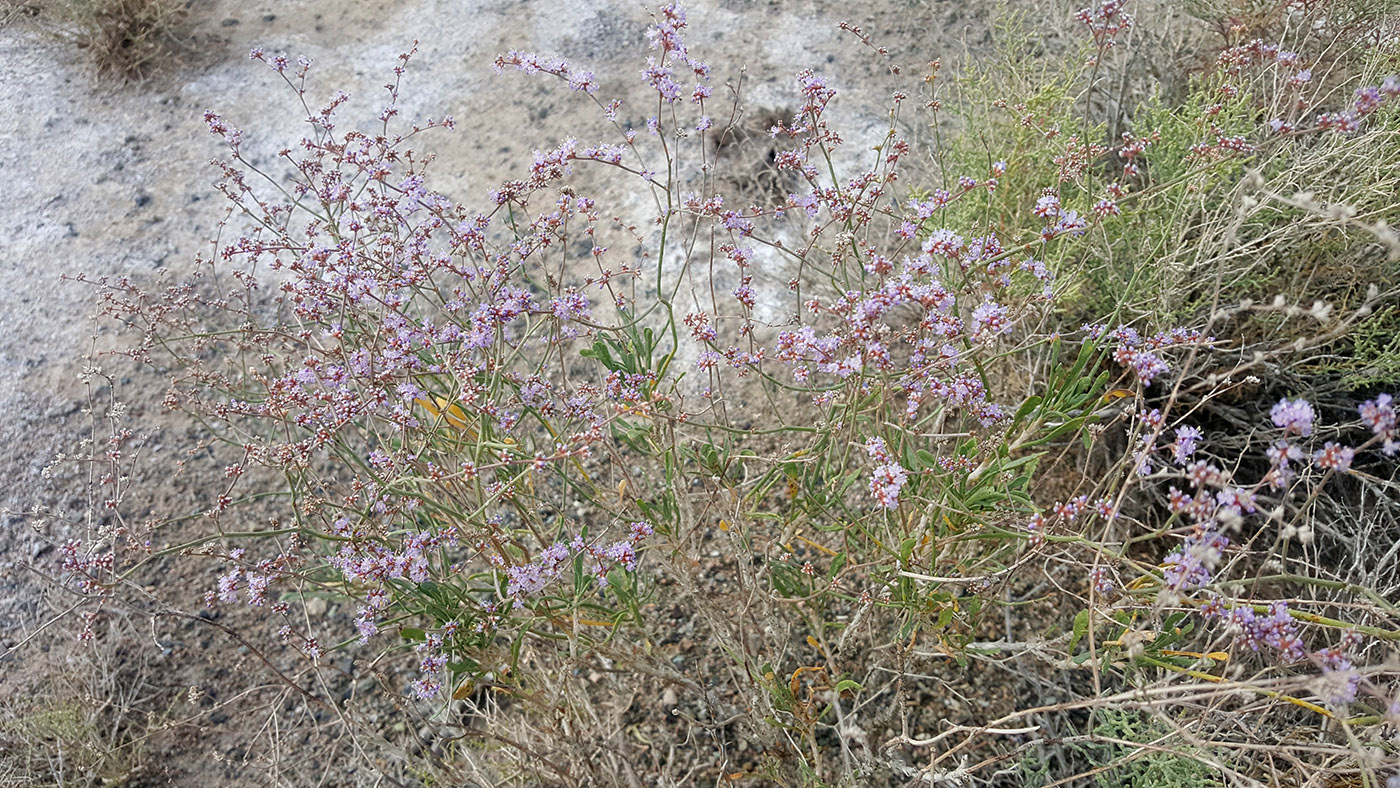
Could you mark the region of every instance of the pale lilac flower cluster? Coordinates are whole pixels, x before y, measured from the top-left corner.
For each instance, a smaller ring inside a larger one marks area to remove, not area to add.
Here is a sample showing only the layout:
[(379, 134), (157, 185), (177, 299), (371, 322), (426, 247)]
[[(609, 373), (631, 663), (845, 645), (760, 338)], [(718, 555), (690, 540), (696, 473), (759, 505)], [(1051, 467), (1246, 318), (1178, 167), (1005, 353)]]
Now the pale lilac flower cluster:
[(675, 68), (683, 64), (697, 81), (688, 95), (693, 103), (703, 105), (703, 101), (713, 93), (707, 83), (710, 71), (706, 63), (691, 56), (683, 39), (682, 31), (687, 25), (686, 11), (676, 3), (661, 6), (653, 26), (647, 32), (649, 46), (655, 50), (660, 50), (660, 57), (648, 57), (647, 67), (643, 72), (644, 81), (666, 102), (675, 103), (687, 96), (678, 81)]
[(1356, 90), (1352, 107), (1346, 110), (1320, 114), (1317, 119), (1318, 126), (1343, 133), (1353, 133), (1360, 129), (1362, 119), (1378, 110), (1386, 102), (1400, 95), (1400, 79), (1393, 75), (1388, 77), (1378, 86), (1364, 86)]
[(1302, 399), (1291, 400), (1281, 399), (1271, 410), (1271, 420), (1275, 426), (1284, 429), (1284, 436), (1295, 435), (1302, 437), (1308, 437), (1313, 433), (1314, 411), (1310, 403)]
[[(1048, 194), (1039, 198), (1033, 210), (1035, 215), (1045, 220), (1045, 224), (1040, 231), (1041, 239), (1046, 242), (1061, 236), (1082, 234), (1088, 227), (1088, 221), (1076, 211), (1062, 207), (1059, 197), (1053, 194)], [(1107, 211), (1099, 215), (1107, 215)]]
[(1345, 633), (1339, 646), (1326, 647), (1311, 653), (1307, 650), (1296, 618), (1292, 614), (1286, 602), (1278, 600), (1269, 604), (1265, 613), (1260, 614), (1249, 604), (1231, 604), (1219, 596), (1212, 596), (1201, 608), (1202, 614), (1209, 620), (1222, 622), (1237, 644), (1256, 653), (1267, 650), (1287, 664), (1311, 661), (1322, 670), (1316, 685), (1328, 705), (1345, 706), (1356, 699), (1362, 680), (1347, 652), (1361, 644), (1361, 637), (1355, 632)]
[[(1204, 459), (1193, 459), (1205, 437), (1199, 429), (1186, 425), (1177, 426), (1171, 443), (1157, 444), (1167, 427), (1165, 415), (1159, 410), (1143, 411), (1138, 417), (1144, 431), (1140, 461), (1150, 468), (1147, 456), (1156, 451), (1169, 453), (1190, 488), (1186, 492), (1173, 485), (1168, 494), (1168, 509), (1188, 526), (1181, 544), (1165, 556), (1162, 563), (1163, 588), (1177, 598), (1216, 583), (1232, 544), (1224, 533), (1258, 511), (1257, 495), (1262, 488), (1285, 489), (1297, 475), (1299, 466), (1307, 462), (1309, 454), (1289, 439), (1311, 437), (1317, 429), (1315, 409), (1304, 399), (1282, 399), (1270, 411), (1271, 424), (1285, 434), (1267, 449), (1272, 467), (1256, 485), (1233, 485), (1230, 475)], [(1284, 601), (1274, 601), (1262, 613), (1250, 604), (1233, 603), (1212, 593), (1200, 608), (1206, 619), (1222, 623), (1237, 645), (1255, 652), (1265, 652), (1289, 665), (1310, 660), (1322, 669), (1315, 686), (1329, 704), (1343, 705), (1354, 701), (1362, 681), (1344, 650), (1358, 640), (1350, 634), (1343, 647), (1308, 653), (1298, 621)], [(1383, 394), (1358, 406), (1361, 421), (1383, 446), (1394, 439), (1395, 420), (1391, 396)], [(1347, 472), (1357, 450), (1330, 440), (1311, 455), (1312, 465), (1320, 471)], [(1075, 501), (1055, 506), (1055, 514), (1069, 522), (1081, 507)], [(1029, 529), (1035, 535), (1043, 530), (1044, 520), (1038, 516)]]
[[(1290, 436), (1310, 437), (1314, 430), (1314, 410), (1310, 403), (1302, 399), (1292, 400), (1282, 399), (1271, 409), (1271, 418), (1274, 425), (1284, 430), (1284, 436), (1266, 451), (1272, 466), (1265, 480), (1275, 489), (1282, 489), (1288, 486), (1297, 475), (1295, 466), (1308, 456), (1303, 449), (1288, 440)], [(1395, 441), (1395, 415), (1390, 394), (1382, 394), (1361, 404), (1358, 409), (1362, 424), (1370, 429), (1383, 454), (1391, 457), (1400, 450), (1400, 444)], [(1347, 473), (1356, 457), (1356, 448), (1333, 441), (1328, 441), (1310, 455), (1314, 467), (1326, 472)]]
[[(850, 291), (830, 305), (808, 304), (815, 311), (833, 315), (843, 322), (823, 335), (810, 325), (780, 332), (771, 357), (792, 367), (795, 380), (806, 383), (813, 371), (846, 379), (862, 373), (897, 374), (897, 385), (907, 398), (910, 417), (927, 401), (940, 400), (962, 408), (980, 423), (990, 425), (1004, 417), (1003, 409), (987, 401), (985, 390), (977, 376), (958, 371), (961, 354), (956, 341), (963, 336), (983, 344), (1010, 331), (1015, 323), (1008, 307), (988, 297), (971, 313), (971, 327), (955, 314), (955, 295), (932, 275), (935, 265), (931, 255), (942, 255), (964, 266), (987, 255), (1000, 255), (1001, 248), (992, 236), (968, 241), (945, 230), (932, 233), (924, 244), (925, 256), (905, 260), (898, 272), (891, 271), (881, 286), (862, 292)], [(923, 316), (910, 328), (893, 325), (893, 319), (908, 307), (916, 307)], [(895, 352), (903, 347), (909, 354)]]
[(443, 650), (445, 639), (442, 633), (431, 632), (424, 635), (424, 640), (414, 647), (420, 658), (419, 670), (424, 675), (412, 682), (411, 687), (415, 695), (422, 700), (433, 699), (441, 690), (442, 686), (439, 678), (449, 660)]
[(101, 575), (110, 573), (115, 565), (115, 556), (110, 550), (84, 549), (82, 541), (77, 539), (69, 539), (59, 546), (58, 553), (63, 571), (78, 576), (78, 589), (85, 594), (96, 594), (102, 591)]
[[(528, 599), (545, 593), (558, 582), (572, 577), (575, 563), (581, 561), (584, 570), (594, 577), (600, 587), (606, 585), (607, 574), (616, 567), (632, 573), (638, 566), (637, 546), (655, 531), (646, 520), (629, 523), (627, 538), (604, 545), (600, 542), (588, 542), (581, 534), (566, 542), (556, 542), (543, 550), (531, 562), (506, 567), (504, 598), (481, 605), (483, 614), (468, 631), (475, 635), (487, 635), (502, 621), (503, 612), (526, 606)], [(462, 625), (455, 621), (445, 623), (439, 632), (428, 632), (415, 648), (420, 656), (419, 670), (423, 675), (412, 682), (411, 689), (420, 700), (431, 700), (442, 691), (441, 675), (448, 662), (447, 640), (457, 637)], [(377, 630), (363, 608), (357, 626), (368, 621), (368, 631), (361, 629), (362, 643)], [(368, 607), (375, 610), (385, 597), (381, 596), (379, 603), (372, 602)], [(494, 564), (501, 565), (505, 562), (497, 555)]]
[(1120, 34), (1130, 29), (1134, 23), (1133, 16), (1124, 12), (1125, 0), (1100, 0), (1097, 6), (1082, 8), (1075, 15), (1076, 19), (1087, 26), (1095, 43), (1105, 49), (1112, 47)]
[(1043, 546), (1046, 540), (1046, 531), (1047, 523), (1046, 519), (1042, 513), (1036, 512), (1030, 517), (1025, 525), (1025, 529), (1029, 536), (1028, 543), (1031, 548), (1037, 548)]
[(1266, 450), (1266, 455), (1272, 465), (1265, 479), (1273, 489), (1283, 489), (1289, 486), (1297, 474), (1293, 464), (1303, 461), (1305, 455), (1300, 448), (1285, 440), (1278, 440)]
[(974, 341), (981, 342), (990, 342), (996, 337), (1007, 333), (1013, 329), (1014, 321), (1008, 317), (1008, 308), (987, 297), (982, 304), (975, 309), (972, 316), (973, 330), (971, 335)]
[(1111, 331), (1101, 324), (1085, 325), (1083, 329), (1092, 339), (1106, 336), (1117, 343), (1112, 356), (1115, 362), (1132, 370), (1137, 378), (1144, 386), (1148, 386), (1160, 375), (1169, 371), (1170, 367), (1160, 355), (1161, 351), (1182, 346), (1211, 344), (1215, 339), (1193, 329), (1176, 328), (1159, 332), (1144, 339), (1133, 327), (1122, 325)]
[(1183, 544), (1164, 558), (1164, 581), (1167, 587), (1175, 591), (1183, 591), (1201, 587), (1212, 579), (1230, 542), (1227, 537), (1209, 528), (1197, 528), (1184, 540)]
[(1113, 593), (1115, 587), (1107, 567), (1100, 565), (1093, 568), (1090, 572), (1089, 577), (1090, 583), (1094, 589), (1095, 593), (1101, 596), (1107, 596)]
[(338, 553), (329, 559), (330, 564), (339, 570), (347, 581), (356, 585), (383, 586), (394, 580), (407, 580), (414, 583), (421, 583), (428, 579), (431, 571), (430, 559), (439, 548), (455, 546), (458, 541), (456, 526), (448, 526), (437, 532), (419, 532), (403, 537), (400, 551), (381, 544), (356, 545), (347, 541)]
[(526, 74), (547, 73), (564, 79), (568, 82), (570, 89), (590, 94), (596, 93), (597, 86), (593, 72), (586, 69), (578, 69), (572, 66), (564, 59), (555, 57), (543, 57), (533, 53), (511, 50), (505, 54), (497, 56), (493, 65), (494, 69), (498, 73), (510, 66)]
[(1342, 645), (1329, 647), (1318, 650), (1312, 656), (1322, 669), (1322, 676), (1318, 683), (1320, 693), (1329, 704), (1338, 707), (1343, 707), (1356, 700), (1363, 679), (1348, 654), (1348, 648), (1354, 647), (1361, 642), (1360, 636), (1353, 632), (1349, 632), (1344, 636)]
[(1270, 603), (1266, 614), (1260, 615), (1249, 605), (1230, 606), (1218, 597), (1212, 597), (1202, 608), (1202, 612), (1209, 620), (1220, 620), (1234, 637), (1237, 644), (1256, 652), (1266, 648), (1273, 650), (1284, 662), (1293, 663), (1304, 660), (1308, 655), (1296, 621), (1291, 614), (1286, 602), (1279, 600)]
[(1176, 439), (1172, 445), (1174, 462), (1180, 466), (1185, 466), (1195, 452), (1199, 440), (1203, 437), (1201, 431), (1193, 426), (1186, 425), (1176, 429), (1175, 435)]
[(1112, 498), (1104, 497), (1092, 502), (1088, 495), (1081, 494), (1066, 501), (1058, 501), (1050, 507), (1048, 518), (1044, 512), (1034, 512), (1023, 527), (1029, 535), (1028, 545), (1032, 548), (1040, 547), (1045, 543), (1048, 529), (1052, 523), (1058, 523), (1064, 526), (1072, 525), (1083, 515), (1096, 516), (1104, 522), (1111, 522), (1117, 518), (1118, 511)]
[(869, 457), (877, 463), (869, 483), (871, 493), (883, 508), (894, 509), (898, 507), (900, 491), (908, 479), (908, 473), (889, 452), (883, 438), (873, 437), (866, 441), (865, 448)]
[(617, 567), (629, 572), (636, 570), (638, 561), (637, 546), (654, 532), (652, 526), (643, 520), (630, 524), (628, 538), (605, 545), (587, 542), (580, 534), (568, 542), (556, 542), (540, 552), (536, 559), (528, 563), (510, 566), (506, 570), (506, 600), (516, 607), (523, 606), (527, 598), (540, 595), (562, 578), (571, 575), (575, 560), (584, 560), (584, 570), (594, 577), (599, 586), (605, 585), (608, 572)]
[(1382, 452), (1387, 456), (1393, 456), (1400, 452), (1400, 442), (1397, 438), (1397, 420), (1392, 394), (1380, 394), (1374, 399), (1365, 402), (1357, 408), (1362, 421), (1382, 443)]
[(240, 592), (246, 592), (248, 605), (259, 607), (266, 605), (269, 600), (269, 589), (275, 577), (283, 570), (295, 563), (295, 559), (286, 552), (273, 558), (263, 559), (250, 566), (244, 561), (245, 551), (242, 547), (229, 551), (228, 559), (232, 565), (228, 572), (220, 576), (217, 586), (217, 592), (206, 594), (205, 601), (208, 606), (216, 601), (224, 603), (234, 603), (238, 601)]
[(1343, 446), (1331, 441), (1327, 441), (1323, 448), (1316, 451), (1313, 456), (1314, 465), (1321, 469), (1344, 473), (1349, 470), (1356, 451), (1351, 447)]

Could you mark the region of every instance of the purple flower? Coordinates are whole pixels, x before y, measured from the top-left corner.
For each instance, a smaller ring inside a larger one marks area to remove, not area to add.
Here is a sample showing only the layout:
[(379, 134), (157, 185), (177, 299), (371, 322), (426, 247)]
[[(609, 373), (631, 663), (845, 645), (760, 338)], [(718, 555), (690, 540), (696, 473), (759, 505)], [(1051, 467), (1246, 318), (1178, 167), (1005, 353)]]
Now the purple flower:
[(378, 627), (376, 623), (373, 619), (373, 613), (371, 609), (367, 607), (361, 607), (358, 612), (355, 620), (355, 624), (361, 645), (367, 644), (370, 638), (374, 636), (378, 631)]
[(1355, 701), (1361, 681), (1361, 675), (1357, 670), (1351, 667), (1337, 669), (1324, 666), (1322, 670), (1322, 675), (1316, 683), (1316, 690), (1330, 706), (1344, 706)]
[(1318, 467), (1343, 473), (1348, 471), (1354, 457), (1355, 452), (1353, 448), (1340, 445), (1329, 441), (1324, 445), (1323, 449), (1319, 450), (1314, 454), (1313, 461)]
[(629, 541), (619, 541), (609, 546), (605, 552), (606, 556), (629, 572), (635, 570), (637, 563), (637, 555), (633, 543)]
[(1285, 430), (1285, 435), (1311, 436), (1313, 430), (1314, 412), (1312, 406), (1305, 400), (1301, 399), (1293, 400), (1281, 399), (1271, 410), (1271, 418), (1274, 425)]
[(1154, 378), (1168, 370), (1167, 364), (1158, 356), (1153, 353), (1142, 351), (1133, 352), (1130, 365), (1138, 378), (1145, 386), (1150, 385)]
[(412, 682), (412, 689), (416, 697), (421, 700), (430, 700), (438, 695), (442, 688), (440, 683), (427, 677), (423, 677)]
[(1187, 478), (1194, 487), (1200, 488), (1206, 486), (1219, 486), (1224, 483), (1225, 477), (1219, 469), (1204, 461), (1196, 461), (1186, 468)]
[(1161, 428), (1164, 417), (1160, 410), (1155, 408), (1150, 411), (1144, 410), (1138, 413), (1139, 420), (1145, 430), (1155, 431)]
[(975, 309), (972, 316), (975, 328), (972, 335), (973, 339), (980, 342), (989, 341), (1010, 331), (1014, 325), (1007, 315), (1008, 311), (1007, 307), (998, 304), (989, 297)]
[(1045, 532), (1046, 520), (1043, 514), (1039, 513), (1035, 513), (1029, 519), (1025, 526), (1025, 528), (1029, 535), (1029, 542), (1031, 547), (1038, 547), (1045, 543)]
[(879, 437), (872, 437), (867, 439), (864, 446), (867, 452), (868, 456), (880, 463), (888, 463), (892, 461), (889, 454), (885, 441)]
[(1296, 475), (1291, 466), (1292, 462), (1302, 460), (1305, 455), (1301, 449), (1281, 439), (1265, 452), (1272, 464), (1272, 468), (1265, 477), (1274, 489), (1281, 489), (1287, 486)]
[(901, 490), (907, 479), (907, 471), (897, 463), (890, 462), (879, 466), (874, 470), (869, 486), (872, 493), (883, 507), (887, 509), (893, 509), (898, 507), (898, 498)]
[(1185, 465), (1187, 461), (1194, 453), (1198, 442), (1202, 437), (1200, 430), (1191, 426), (1184, 426), (1176, 429), (1176, 440), (1173, 445), (1175, 461), (1178, 465)]
[(241, 572), (238, 567), (234, 567), (230, 572), (220, 577), (218, 584), (218, 597), (220, 601), (229, 603), (237, 601)]
[(1380, 394), (1375, 399), (1366, 401), (1357, 408), (1363, 422), (1371, 429), (1373, 433), (1384, 441), (1382, 450), (1388, 457), (1400, 452), (1400, 441), (1396, 441), (1397, 431), (1397, 419), (1391, 394)]
[(1220, 508), (1230, 510), (1238, 515), (1254, 513), (1257, 509), (1254, 495), (1249, 489), (1230, 487), (1216, 493), (1216, 502)]
[(1090, 573), (1090, 581), (1096, 593), (1103, 596), (1111, 594), (1114, 588), (1113, 582), (1108, 574), (1107, 568), (1103, 566), (1097, 566), (1092, 569)]
[(1354, 107), (1357, 114), (1364, 115), (1373, 112), (1380, 107), (1384, 100), (1380, 90), (1374, 86), (1365, 86), (1356, 90)]
[(265, 604), (267, 588), (271, 579), (265, 575), (253, 575), (249, 574), (247, 578), (248, 590), (248, 603), (253, 606), (261, 606)]
[(1229, 543), (1228, 538), (1214, 531), (1205, 530), (1188, 537), (1180, 548), (1168, 555), (1164, 561), (1164, 578), (1168, 587), (1178, 591), (1199, 587), (1209, 582)]

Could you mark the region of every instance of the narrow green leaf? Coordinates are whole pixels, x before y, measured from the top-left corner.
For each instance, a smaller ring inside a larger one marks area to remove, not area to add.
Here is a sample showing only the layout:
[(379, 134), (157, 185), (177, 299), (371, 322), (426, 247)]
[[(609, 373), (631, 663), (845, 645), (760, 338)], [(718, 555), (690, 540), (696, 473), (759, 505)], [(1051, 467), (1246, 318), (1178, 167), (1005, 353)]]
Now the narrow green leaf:
[(1085, 609), (1076, 614), (1073, 624), (1072, 637), (1069, 645), (1069, 649), (1072, 653), (1079, 642), (1087, 632), (1089, 621), (1089, 611)]

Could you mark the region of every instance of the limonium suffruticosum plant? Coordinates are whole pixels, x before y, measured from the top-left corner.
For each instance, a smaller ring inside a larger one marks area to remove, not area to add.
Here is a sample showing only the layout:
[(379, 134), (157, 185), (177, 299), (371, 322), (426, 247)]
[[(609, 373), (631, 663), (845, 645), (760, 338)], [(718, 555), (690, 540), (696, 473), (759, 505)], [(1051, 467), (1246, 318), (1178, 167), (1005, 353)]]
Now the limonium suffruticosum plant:
[[(166, 404), (199, 417), (211, 436), (242, 454), (206, 514), (209, 532), (155, 554), (200, 553), (222, 564), (206, 603), (260, 606), (279, 621), (284, 641), (314, 661), (333, 648), (411, 650), (417, 669), (409, 691), (428, 702), (463, 695), (485, 675), (508, 689), (526, 651), (556, 648), (574, 658), (641, 638), (659, 582), (695, 589), (689, 561), (704, 539), (723, 539), (766, 567), (755, 593), (802, 622), (823, 663), (791, 665), (743, 640), (721, 646), (769, 697), (767, 712), (814, 770), (817, 731), (861, 706), (865, 682), (835, 616), (890, 621), (903, 644), (928, 636), (962, 660), (998, 590), (1049, 560), (1085, 561), (1084, 612), (1072, 623), (1067, 655), (1092, 665), (1094, 683), (1134, 671), (1207, 682), (1221, 651), (1259, 653), (1329, 683), (1321, 703), (1271, 688), (1257, 691), (1352, 725), (1395, 716), (1383, 673), (1369, 678), (1359, 659), (1366, 642), (1396, 640), (1395, 621), (1349, 622), (1250, 594), (1231, 567), (1246, 561), (1266, 522), (1300, 533), (1298, 497), (1313, 495), (1363, 456), (1392, 457), (1396, 448), (1394, 403), (1383, 394), (1360, 406), (1361, 442), (1337, 428), (1317, 447), (1309, 403), (1285, 400), (1274, 411), (1268, 473), (1240, 480), (1204, 454), (1210, 438), (1171, 411), (1181, 366), (1228, 342), (1185, 327), (1143, 332), (1117, 321), (1057, 331), (1058, 262), (1121, 219), (1124, 207), (1171, 192), (1153, 181), (1153, 129), (1126, 133), (1115, 145), (1045, 127), (1054, 167), (1026, 204), (1002, 206), (1001, 179), (1043, 165), (1008, 156), (930, 190), (902, 175), (917, 152), (896, 130), (910, 96), (896, 92), (888, 134), (856, 154), (829, 124), (833, 82), (810, 70), (797, 75), (794, 112), (769, 130), (783, 146), (773, 162), (793, 187), (775, 206), (726, 200), (712, 145), (721, 128), (709, 65), (687, 46), (685, 11), (670, 4), (656, 12), (643, 80), (654, 93), (644, 108), (600, 98), (593, 73), (560, 59), (512, 50), (495, 66), (549, 79), (593, 102), (619, 136), (612, 142), (563, 141), (471, 209), (430, 188), (429, 134), (453, 129), (451, 118), (401, 128), (398, 86), (413, 53), (403, 55), (374, 131), (342, 130), (343, 93), (315, 108), (307, 80), (312, 64), (254, 50), (307, 107), (307, 136), (279, 153), (285, 177), (253, 163), (233, 122), (207, 112), (208, 129), (228, 146), (218, 185), (234, 211), (196, 280), (158, 293), (106, 281), (106, 309), (144, 331), (135, 358), (176, 368)], [(1394, 78), (1357, 91), (1352, 107), (1305, 120), (1294, 102), (1240, 135), (1206, 125), (1186, 173), (1254, 152), (1273, 134), (1354, 133), (1400, 93)], [(1130, 435), (1121, 468), (1092, 491), (1043, 509), (1033, 498), (1043, 452), (1078, 438), (1089, 447), (1112, 422)], [(111, 593), (143, 561), (75, 540), (64, 547), (64, 566), (91, 594)], [(232, 526), (256, 467), (285, 476), (282, 526), (263, 530)], [(611, 171), (656, 209), (646, 220), (621, 219), (587, 192), (586, 166)], [(1140, 490), (1170, 484), (1170, 518), (1161, 529), (1108, 539)], [(1130, 21), (1115, 1), (1082, 12), (1095, 48), (1088, 80)], [(354, 630), (332, 632), (293, 605), (321, 592), (354, 604)], [(1254, 43), (1222, 60), (1233, 67), (1267, 61), (1301, 86), (1306, 64), (1292, 54)], [(1194, 622), (1228, 642), (1218, 649), (1176, 650)], [(1031, 384), (1014, 389), (1000, 375), (1018, 364), (1038, 370)], [(906, 729), (889, 747), (932, 747), (955, 732), (919, 740)], [(1123, 428), (1123, 398), (1142, 413)], [(828, 700), (800, 691), (804, 674)]]

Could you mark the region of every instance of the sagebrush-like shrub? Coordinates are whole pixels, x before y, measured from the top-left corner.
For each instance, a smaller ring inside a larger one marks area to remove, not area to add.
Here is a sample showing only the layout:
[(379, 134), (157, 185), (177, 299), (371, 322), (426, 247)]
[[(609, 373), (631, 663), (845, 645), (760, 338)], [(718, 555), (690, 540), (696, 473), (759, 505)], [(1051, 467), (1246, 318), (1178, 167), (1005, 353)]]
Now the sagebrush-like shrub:
[[(368, 130), (342, 127), (343, 93), (315, 104), (305, 61), (253, 51), (307, 106), (309, 133), (266, 165), (243, 153), (250, 137), (212, 110), (204, 119), (228, 151), (218, 167), (232, 216), (193, 280), (153, 286), (102, 280), (103, 309), (139, 332), (130, 357), (171, 370), (167, 402), (234, 455), (199, 524), (115, 520), (61, 546), (63, 570), (96, 607), (157, 561), (206, 559), (221, 567), (205, 603), (257, 607), (314, 670), (334, 651), (383, 655), (412, 674), (399, 687), (446, 731), (428, 767), (498, 782), (624, 784), (639, 768), (671, 782), (752, 779), (807, 785), (997, 780), (1004, 762), (1055, 749), (1054, 784), (1100, 771), (1067, 743), (1092, 740), (1096, 721), (1159, 705), (1197, 716), (1153, 742), (1153, 768), (1262, 776), (1230, 715), (1312, 730), (1324, 742), (1288, 751), (1292, 769), (1328, 770), (1339, 756), (1369, 780), (1393, 745), (1366, 732), (1396, 723), (1394, 672), (1382, 656), (1400, 637), (1394, 603), (1373, 587), (1332, 576), (1312, 554), (1317, 503), (1351, 479), (1392, 485), (1397, 444), (1393, 401), (1384, 393), (1325, 407), (1295, 394), (1265, 404), (1233, 445), (1198, 416), (1255, 385), (1261, 372), (1198, 306), (1238, 292), (1239, 266), (1179, 303), (1165, 300), (1246, 252), (1249, 233), (1302, 232), (1297, 214), (1270, 215), (1234, 196), (1245, 184), (1267, 193), (1275, 163), (1295, 175), (1326, 145), (1381, 146), (1395, 118), (1396, 78), (1376, 79), (1318, 116), (1308, 53), (1253, 39), (1226, 47), (1179, 102), (1156, 96), (1132, 111), (1133, 127), (1108, 140), (1091, 101), (1135, 22), (1112, 0), (1077, 15), (1089, 36), (1070, 67), (1032, 73), (1023, 96), (990, 96), (928, 173), (895, 120), (919, 99), (939, 110), (936, 66), (915, 91), (896, 93), (888, 133), (855, 152), (828, 122), (834, 87), (813, 70), (797, 74), (792, 114), (772, 119), (773, 175), (750, 205), (725, 200), (720, 122), (710, 65), (687, 45), (685, 11), (664, 5), (648, 32), (647, 107), (600, 98), (594, 73), (560, 59), (512, 50), (496, 68), (555, 80), (614, 125), (615, 141), (564, 140), (472, 208), (431, 189), (430, 135), (453, 130), (451, 118), (404, 125), (396, 101), (413, 52), (401, 55), (382, 114)], [(601, 700), (603, 676), (620, 696), (664, 687), (670, 718), (704, 741), (660, 761), (651, 743), (618, 735), (637, 723), (631, 702)], [(1067, 685), (1070, 699), (936, 707), (935, 693), (977, 670), (1004, 671), (1030, 685)], [(123, 427), (103, 450), (105, 508), (121, 510)], [(627, 205), (605, 206), (575, 170), (598, 167), (627, 185)], [(353, 623), (310, 615), (313, 597), (353, 605)], [(699, 666), (666, 651), (681, 633), (706, 644)], [(266, 528), (240, 519), (245, 504), (274, 501), (277, 521)], [(1336, 215), (1338, 224), (1384, 239), (1376, 216)], [(1368, 293), (1331, 342), (1383, 297)], [(461, 720), (463, 708), (492, 720), (482, 731)]]

